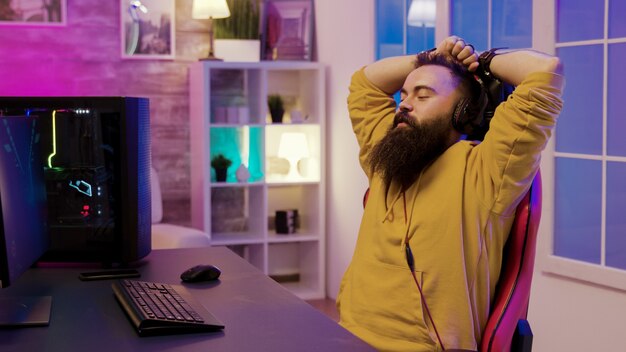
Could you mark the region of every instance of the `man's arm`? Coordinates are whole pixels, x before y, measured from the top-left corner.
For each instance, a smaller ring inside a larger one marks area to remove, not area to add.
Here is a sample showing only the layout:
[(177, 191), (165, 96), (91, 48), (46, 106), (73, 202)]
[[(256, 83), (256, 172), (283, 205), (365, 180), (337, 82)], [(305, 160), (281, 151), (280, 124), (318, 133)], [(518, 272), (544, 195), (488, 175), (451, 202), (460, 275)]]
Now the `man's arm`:
[(496, 51), (497, 55), (492, 60), (489, 69), (493, 75), (503, 81), (516, 86), (520, 84), (527, 76), (534, 72), (544, 72), (562, 74), (562, 67), (559, 58), (543, 53), (532, 50), (517, 50), (506, 52)]
[(374, 85), (387, 94), (392, 95), (401, 88), (406, 78), (415, 68), (415, 55), (407, 55), (405, 56), (401, 56), (385, 58), (375, 62), (365, 67), (364, 72), (367, 79)]
[[(558, 58), (550, 55), (532, 50), (523, 50), (507, 51), (499, 50), (491, 62), (490, 67), (491, 73), (500, 79), (515, 86), (519, 85), (531, 72), (546, 72), (562, 74), (562, 66)], [(364, 71), (367, 78), (370, 82), (383, 91), (391, 95), (400, 89), (409, 73), (415, 69), (415, 55), (407, 55), (381, 59), (367, 66)], [(478, 66), (478, 55), (474, 51), (473, 47), (457, 36), (451, 36), (442, 41), (436, 48), (436, 52), (449, 55), (468, 67), (468, 71), (475, 71)]]
[(563, 104), (561, 97), (564, 81), (562, 74), (562, 66), (559, 59), (547, 54), (531, 50), (517, 50), (505, 52), (497, 51), (498, 55), (492, 58), (489, 70), (495, 77), (516, 87), (511, 97), (497, 108), (484, 141), (473, 150), (481, 161), (474, 163), (475, 167), (472, 171), (475, 175), (477, 194), (484, 196), (483, 203), (489, 205), (492, 212), (503, 214), (513, 210), (510, 204), (516, 204), (532, 181), (532, 177), (539, 166), (541, 154), (551, 136)]
[[(385, 58), (375, 62), (365, 67), (364, 73), (368, 80), (377, 87), (386, 93), (390, 95), (401, 89), (406, 78), (415, 68), (415, 55), (408, 55)], [(470, 71), (474, 71), (478, 67), (477, 56), (472, 46), (467, 44), (460, 38), (455, 36), (451, 36), (442, 41), (436, 48), (436, 52), (449, 55), (466, 65)]]

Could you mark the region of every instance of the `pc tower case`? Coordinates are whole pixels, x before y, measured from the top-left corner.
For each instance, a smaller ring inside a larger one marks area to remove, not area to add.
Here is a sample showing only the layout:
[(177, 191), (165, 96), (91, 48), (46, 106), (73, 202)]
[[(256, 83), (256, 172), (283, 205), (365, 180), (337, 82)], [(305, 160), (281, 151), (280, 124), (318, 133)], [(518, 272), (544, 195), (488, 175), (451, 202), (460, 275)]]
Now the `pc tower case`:
[(37, 115), (39, 124), (33, 131), (33, 138), (38, 138), (42, 157), (47, 200), (49, 247), (41, 260), (53, 262), (100, 262), (108, 264), (133, 262), (147, 255), (151, 249), (150, 147), (150, 120), (148, 99), (125, 97), (0, 97), (0, 115)]

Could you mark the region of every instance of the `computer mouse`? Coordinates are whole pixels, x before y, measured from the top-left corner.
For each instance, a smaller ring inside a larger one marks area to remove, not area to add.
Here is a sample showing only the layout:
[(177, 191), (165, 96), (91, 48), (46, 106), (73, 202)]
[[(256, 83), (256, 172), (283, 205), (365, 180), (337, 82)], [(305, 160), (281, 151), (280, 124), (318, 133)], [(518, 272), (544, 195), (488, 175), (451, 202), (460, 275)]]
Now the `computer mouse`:
[(221, 274), (221, 270), (213, 265), (197, 265), (184, 271), (180, 276), (181, 280), (185, 282), (195, 282), (210, 281), (218, 279)]

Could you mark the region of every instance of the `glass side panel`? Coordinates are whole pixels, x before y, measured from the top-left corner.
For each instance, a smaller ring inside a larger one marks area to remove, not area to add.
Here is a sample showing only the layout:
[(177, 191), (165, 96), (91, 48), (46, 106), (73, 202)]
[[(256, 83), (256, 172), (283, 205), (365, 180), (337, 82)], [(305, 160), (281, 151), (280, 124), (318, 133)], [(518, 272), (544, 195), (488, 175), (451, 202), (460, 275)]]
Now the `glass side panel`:
[(556, 53), (562, 60), (567, 83), (563, 97), (565, 104), (556, 128), (556, 151), (561, 152), (592, 154), (598, 155), (602, 153), (602, 81), (603, 53), (601, 45), (587, 45), (587, 46), (559, 48)]
[(608, 111), (607, 120), (607, 152), (609, 155), (622, 156), (626, 156), (626, 138), (623, 137), (626, 130), (626, 110), (623, 105), (626, 100), (626, 82), (623, 77), (626, 77), (626, 67), (623, 62), (626, 62), (626, 43), (610, 44), (608, 55), (608, 86), (607, 107)]
[(574, 0), (560, 0), (556, 1), (557, 7), (556, 11), (557, 17), (557, 42), (565, 42), (598, 39), (603, 39), (604, 9), (604, 1)]
[(601, 229), (601, 218), (602, 178), (601, 161), (563, 158), (556, 158), (554, 244), (553, 249), (555, 255), (593, 263), (600, 263)]
[(404, 54), (403, 41), (404, 11), (403, 0), (377, 0), (376, 5), (376, 58), (378, 59), (386, 57), (400, 55)]
[(528, 48), (532, 47), (532, 0), (503, 0), (501, 1), (492, 1), (492, 47), (524, 48)]
[(609, 3), (609, 38), (626, 37), (626, 0), (610, 0)]
[(620, 162), (607, 162), (607, 178), (606, 233), (606, 265), (622, 269), (626, 269), (626, 183), (626, 163)]
[(472, 44), (478, 51), (483, 51), (489, 49), (488, 36), (488, 0), (453, 0), (451, 3), (451, 24), (450, 33), (464, 38), (467, 42)]

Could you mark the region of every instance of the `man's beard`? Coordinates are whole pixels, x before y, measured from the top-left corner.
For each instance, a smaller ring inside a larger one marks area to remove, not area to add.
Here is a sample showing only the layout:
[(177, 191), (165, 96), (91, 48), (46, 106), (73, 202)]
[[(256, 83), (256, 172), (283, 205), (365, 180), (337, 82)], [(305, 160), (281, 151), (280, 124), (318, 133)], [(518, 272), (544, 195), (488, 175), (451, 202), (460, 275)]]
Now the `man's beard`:
[[(392, 180), (398, 182), (404, 191), (415, 182), (421, 171), (448, 148), (450, 144), (451, 119), (442, 116), (438, 116), (421, 124), (416, 123), (407, 113), (401, 111), (395, 116), (393, 125), (387, 135), (374, 146), (369, 158), (372, 173), (379, 173), (388, 188)], [(395, 127), (402, 122), (408, 125), (399, 128)]]

